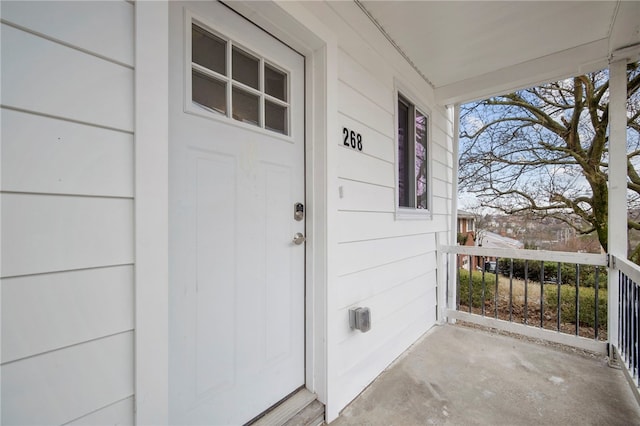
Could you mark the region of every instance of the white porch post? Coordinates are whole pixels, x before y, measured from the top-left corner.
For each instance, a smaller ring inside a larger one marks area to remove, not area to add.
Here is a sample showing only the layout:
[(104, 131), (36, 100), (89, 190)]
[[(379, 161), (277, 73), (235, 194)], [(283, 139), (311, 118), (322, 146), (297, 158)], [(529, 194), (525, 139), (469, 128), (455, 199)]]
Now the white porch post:
[[(610, 75), (609, 122), (609, 155), (608, 230), (608, 251), (610, 255), (626, 259), (627, 253), (627, 204), (626, 200), (627, 188), (626, 130), (626, 108), (627, 86), (626, 70), (627, 60), (621, 59), (610, 63), (609, 71)], [(617, 343), (618, 329), (618, 275), (610, 272), (608, 282), (608, 334), (610, 343)]]
[[(452, 153), (453, 157), (452, 202), (451, 200), (452, 212), (451, 235), (448, 244), (454, 246), (457, 244), (457, 212), (458, 206), (457, 202), (459, 165), (458, 160), (459, 144), (460, 108), (460, 104), (455, 104), (453, 110), (453, 140)], [(456, 310), (457, 279), (456, 281), (457, 268), (456, 255), (448, 253), (446, 255), (449, 261), (447, 286), (448, 292), (447, 304), (446, 309)], [(448, 318), (448, 322), (455, 323), (455, 319)]]

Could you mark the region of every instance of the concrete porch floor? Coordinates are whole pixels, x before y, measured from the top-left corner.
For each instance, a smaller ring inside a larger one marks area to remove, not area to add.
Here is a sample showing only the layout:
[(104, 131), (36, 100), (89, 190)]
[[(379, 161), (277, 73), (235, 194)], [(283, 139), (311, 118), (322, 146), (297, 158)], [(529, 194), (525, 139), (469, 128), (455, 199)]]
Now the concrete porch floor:
[(605, 357), (555, 347), (458, 325), (445, 325), (433, 328), (389, 368), (341, 413), (331, 426), (352, 425), (622, 425), (640, 425), (640, 408), (622, 371), (608, 366)]

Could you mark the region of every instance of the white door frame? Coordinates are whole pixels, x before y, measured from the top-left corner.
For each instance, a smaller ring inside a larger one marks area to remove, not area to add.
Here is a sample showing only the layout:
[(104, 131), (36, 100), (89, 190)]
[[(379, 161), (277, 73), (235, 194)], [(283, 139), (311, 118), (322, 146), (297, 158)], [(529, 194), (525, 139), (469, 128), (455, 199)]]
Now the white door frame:
[[(135, 251), (136, 255), (135, 278), (135, 407), (137, 424), (168, 424), (168, 419), (168, 196), (168, 155), (169, 145), (168, 120), (168, 3), (164, 1), (144, 2), (135, 2), (136, 11), (135, 128)], [(337, 119), (337, 42), (331, 32), (299, 3), (234, 2), (228, 5), (305, 56), (305, 184), (307, 212), (306, 289), (305, 383), (307, 388), (318, 395), (320, 401), (327, 404), (330, 359), (327, 342), (327, 303), (330, 298), (328, 283), (332, 275), (330, 247), (334, 246), (335, 238), (328, 230), (332, 228), (337, 195), (330, 192), (337, 187), (336, 156), (338, 144), (333, 142), (333, 135), (340, 135)], [(331, 406), (327, 406), (328, 419), (336, 417)]]

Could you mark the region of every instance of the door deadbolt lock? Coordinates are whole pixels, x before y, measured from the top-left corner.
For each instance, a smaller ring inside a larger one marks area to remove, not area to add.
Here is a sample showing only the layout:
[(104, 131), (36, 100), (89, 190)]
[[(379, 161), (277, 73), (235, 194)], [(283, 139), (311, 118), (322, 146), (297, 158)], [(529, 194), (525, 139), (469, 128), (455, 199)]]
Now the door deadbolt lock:
[(295, 234), (293, 238), (293, 243), (297, 245), (301, 245), (305, 240), (305, 238), (303, 234), (299, 232)]
[(304, 205), (301, 203), (295, 203), (294, 206), (294, 219), (297, 221), (302, 221), (304, 218)]

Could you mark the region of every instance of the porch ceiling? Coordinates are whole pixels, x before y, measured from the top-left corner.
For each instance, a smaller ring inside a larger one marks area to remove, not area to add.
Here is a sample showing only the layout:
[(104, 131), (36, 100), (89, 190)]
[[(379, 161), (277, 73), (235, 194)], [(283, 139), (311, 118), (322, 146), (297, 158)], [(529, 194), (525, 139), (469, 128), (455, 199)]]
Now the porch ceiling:
[(439, 102), (445, 104), (467, 101), (607, 67), (610, 54), (622, 48), (640, 43), (640, 2), (632, 1), (442, 1), (381, 1), (359, 0), (359, 4), (433, 86)]

